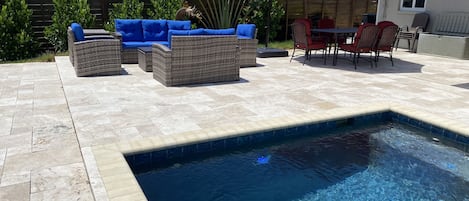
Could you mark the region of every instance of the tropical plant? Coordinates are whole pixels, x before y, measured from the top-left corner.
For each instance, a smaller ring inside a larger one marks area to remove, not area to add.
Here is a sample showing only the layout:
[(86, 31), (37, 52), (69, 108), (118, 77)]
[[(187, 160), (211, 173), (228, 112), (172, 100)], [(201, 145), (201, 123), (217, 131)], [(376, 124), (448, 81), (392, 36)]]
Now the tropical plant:
[[(270, 16), (270, 23), (269, 40), (273, 40), (277, 35), (278, 31), (281, 30), (281, 20), (285, 13), (284, 7), (280, 4), (278, 0), (251, 0), (249, 4), (244, 9), (246, 16), (246, 20), (247, 22), (256, 24), (258, 30), (257, 34), (257, 38), (261, 39), (265, 39), (266, 35), (266, 31), (265, 27), (267, 26), (267, 19), (266, 21), (267, 16)], [(268, 11), (270, 6), (270, 12)]]
[(183, 0), (151, 0), (151, 4), (153, 5), (153, 8), (147, 10), (147, 13), (150, 18), (157, 19), (175, 19), (176, 14), (179, 9), (181, 8), (183, 4)]
[(124, 0), (123, 3), (114, 3), (112, 4), (113, 8), (110, 12), (109, 16), (109, 20), (104, 26), (106, 30), (110, 31), (114, 31), (115, 29), (115, 24), (114, 20), (117, 19), (139, 19), (143, 18), (142, 13), (144, 7), (144, 3), (139, 1), (140, 0)]
[(194, 0), (195, 4), (202, 14), (202, 18), (201, 22), (204, 27), (209, 28), (228, 28), (236, 26), (241, 16), (243, 9), (247, 4), (251, 0)]
[(53, 0), (54, 4), (54, 9), (55, 11), (52, 17), (52, 25), (45, 28), (44, 33), (45, 37), (54, 47), (56, 52), (65, 51), (68, 49), (67, 36), (67, 29), (70, 24), (74, 22), (81, 24), (84, 27), (89, 27), (93, 25), (95, 18), (95, 16), (91, 14), (89, 4), (88, 6), (87, 0)]
[(36, 54), (37, 43), (34, 42), (32, 35), (32, 29), (30, 19), (31, 14), (32, 16), (32, 11), (28, 9), (27, 5), (25, 0), (6, 0), (4, 5), (1, 7), (0, 16), (0, 61), (7, 61), (18, 60), (32, 57)]

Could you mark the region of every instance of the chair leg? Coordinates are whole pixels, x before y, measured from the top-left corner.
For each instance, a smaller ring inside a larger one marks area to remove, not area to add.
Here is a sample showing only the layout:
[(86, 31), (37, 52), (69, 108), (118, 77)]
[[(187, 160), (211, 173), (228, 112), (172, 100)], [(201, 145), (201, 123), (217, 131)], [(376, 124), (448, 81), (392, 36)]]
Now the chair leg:
[(370, 53), (370, 60), (371, 68), (375, 67), (374, 66), (373, 63), (374, 61), (372, 53)]
[(394, 45), (395, 50), (396, 52), (398, 47), (399, 41), (401, 39), (397, 38)]
[[(323, 50), (324, 54), (323, 57), (324, 55), (324, 65), (326, 65), (327, 54), (327, 50), (325, 49)], [(329, 52), (329, 54), (330, 54), (330, 53)]]
[(413, 51), (411, 50), (412, 46), (411, 48), (411, 43), (410, 39), (407, 39), (408, 45), (408, 47), (409, 51)]
[(354, 53), (353, 56), (353, 60), (354, 68), (357, 69), (357, 59), (358, 61), (357, 53)]
[(290, 60), (290, 64), (292, 60), (293, 59), (296, 48), (294, 47), (292, 54), (292, 56)]
[(390, 58), (392, 65), (393, 66), (394, 66), (392, 54), (392, 51), (390, 51), (389, 55), (390, 53)]

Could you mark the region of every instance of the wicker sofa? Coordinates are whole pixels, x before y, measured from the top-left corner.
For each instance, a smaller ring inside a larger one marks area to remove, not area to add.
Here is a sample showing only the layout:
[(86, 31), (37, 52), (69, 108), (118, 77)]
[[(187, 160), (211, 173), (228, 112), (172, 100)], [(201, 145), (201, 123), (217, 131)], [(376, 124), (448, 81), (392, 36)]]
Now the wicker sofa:
[(171, 49), (164, 45), (156, 43), (152, 46), (153, 78), (166, 86), (173, 86), (189, 84), (196, 84), (227, 81), (235, 81), (240, 79), (239, 74), (240, 69), (239, 60), (239, 54), (238, 41), (235, 35), (189, 35), (184, 36), (173, 36), (171, 42)]
[(83, 32), (83, 30), (79, 24), (73, 23), (68, 29), (68, 36), (69, 58), (74, 68), (75, 72), (78, 77), (85, 76), (110, 75), (117, 75), (121, 73), (121, 45), (119, 40), (111, 37), (92, 37), (89, 39), (85, 39)]

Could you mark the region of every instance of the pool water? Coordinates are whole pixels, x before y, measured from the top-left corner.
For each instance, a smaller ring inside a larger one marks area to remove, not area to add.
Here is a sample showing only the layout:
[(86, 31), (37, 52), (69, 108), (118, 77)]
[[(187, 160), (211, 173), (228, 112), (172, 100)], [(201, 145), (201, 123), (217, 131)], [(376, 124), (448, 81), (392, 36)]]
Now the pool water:
[(173, 200), (184, 201), (222, 201), (245, 201), (250, 200), (275, 201), (296, 200), (300, 201), (321, 200), (469, 200), (469, 153), (445, 145), (445, 141), (436, 142), (418, 130), (394, 123), (389, 123), (384, 125), (324, 134), (320, 136), (305, 137), (248, 148), (215, 154), (209, 156), (168, 162), (144, 172), (134, 172), (141, 187), (149, 200), (160, 201)]

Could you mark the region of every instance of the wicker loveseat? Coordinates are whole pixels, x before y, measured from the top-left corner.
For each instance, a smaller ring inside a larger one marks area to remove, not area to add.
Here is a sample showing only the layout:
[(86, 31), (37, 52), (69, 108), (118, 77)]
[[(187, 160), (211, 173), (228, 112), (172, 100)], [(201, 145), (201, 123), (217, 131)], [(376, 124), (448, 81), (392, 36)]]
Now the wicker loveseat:
[(196, 35), (176, 36), (172, 36), (170, 48), (164, 45), (156, 43), (152, 45), (153, 78), (166, 86), (172, 86), (190, 84), (195, 84), (228, 81), (235, 81), (240, 79), (239, 74), (240, 69), (239, 60), (239, 51), (237, 37), (234, 35)]
[(68, 29), (68, 43), (70, 60), (78, 77), (85, 76), (108, 75), (117, 75), (121, 73), (121, 45), (119, 40), (111, 37), (105, 37), (103, 38), (97, 37), (89, 39), (85, 39), (83, 32), (83, 30), (79, 24), (73, 23)]

